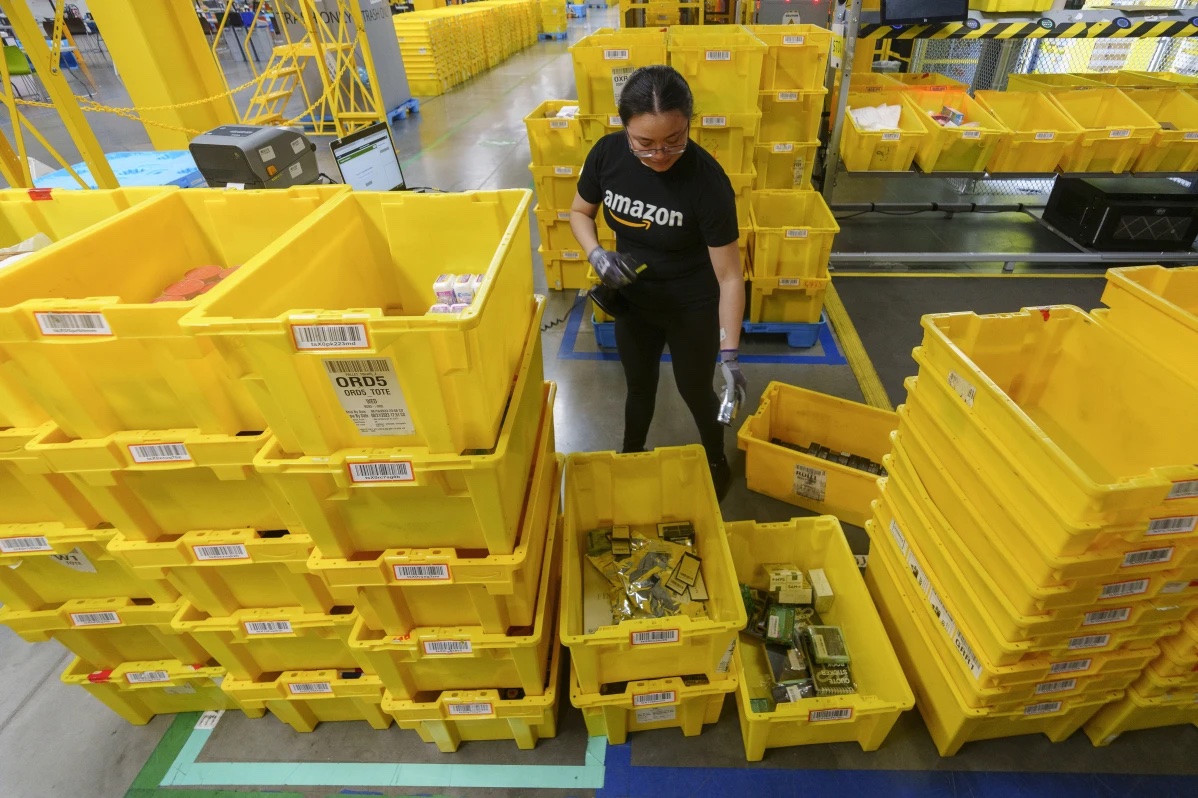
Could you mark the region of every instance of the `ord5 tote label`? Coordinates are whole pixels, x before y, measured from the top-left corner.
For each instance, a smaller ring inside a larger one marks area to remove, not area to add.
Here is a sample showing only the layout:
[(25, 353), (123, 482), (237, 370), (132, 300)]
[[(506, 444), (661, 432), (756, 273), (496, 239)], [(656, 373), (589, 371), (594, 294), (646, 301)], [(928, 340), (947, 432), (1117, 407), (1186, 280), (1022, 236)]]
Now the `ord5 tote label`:
[(324, 367), (342, 408), (363, 436), (406, 435), (415, 434), (415, 428), (390, 358), (354, 358), (350, 359), (324, 359)]

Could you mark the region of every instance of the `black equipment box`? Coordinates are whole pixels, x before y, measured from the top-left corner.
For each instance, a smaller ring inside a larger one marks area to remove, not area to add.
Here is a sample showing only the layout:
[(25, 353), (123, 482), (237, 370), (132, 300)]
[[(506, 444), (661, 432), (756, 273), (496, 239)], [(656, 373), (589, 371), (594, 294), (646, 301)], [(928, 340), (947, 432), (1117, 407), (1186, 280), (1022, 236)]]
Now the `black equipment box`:
[(1127, 177), (1091, 178), (1057, 177), (1043, 215), (1043, 220), (1080, 245), (1100, 250), (1123, 251), (1189, 251), (1198, 235), (1198, 194), (1179, 183), (1165, 178), (1139, 178)]

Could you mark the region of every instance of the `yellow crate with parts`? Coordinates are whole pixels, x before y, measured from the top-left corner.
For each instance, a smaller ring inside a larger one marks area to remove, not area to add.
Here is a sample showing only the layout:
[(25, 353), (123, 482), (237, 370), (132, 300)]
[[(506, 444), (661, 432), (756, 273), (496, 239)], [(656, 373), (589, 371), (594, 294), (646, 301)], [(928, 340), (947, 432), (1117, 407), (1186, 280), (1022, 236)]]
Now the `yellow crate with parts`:
[(269, 673), (257, 680), (227, 676), (221, 685), (225, 694), (251, 718), (261, 718), (267, 711), (300, 733), (312, 732), (321, 722), (365, 721), (378, 731), (390, 728), (391, 718), (381, 710), (383, 687), (378, 677), (354, 671), (324, 670), (291, 670), (280, 673)]
[(282, 530), (233, 529), (214, 531), (195, 531), (170, 540), (148, 543), (117, 535), (107, 548), (110, 554), (144, 580), (163, 580), (199, 610), (214, 615), (229, 615), (243, 609), (288, 606), (300, 607), (307, 612), (326, 612), (338, 603), (320, 576), (309, 572), (307, 564), (315, 544), (308, 535)]
[(98, 670), (82, 659), (76, 657), (60, 677), (63, 683), (81, 687), (132, 725), (144, 725), (157, 715), (238, 709), (239, 705), (233, 697), (222, 691), (221, 680), (226, 672), (220, 667), (190, 664), (172, 660), (129, 662), (114, 668)]
[(623, 692), (602, 694), (583, 692), (576, 678), (572, 678), (571, 702), (582, 712), (589, 736), (605, 736), (613, 746), (625, 743), (630, 732), (678, 727), (686, 737), (699, 736), (704, 726), (716, 723), (719, 719), (726, 697), (737, 688), (737, 676), (733, 674), (720, 681), (711, 682), (705, 677), (672, 677), (628, 682)]

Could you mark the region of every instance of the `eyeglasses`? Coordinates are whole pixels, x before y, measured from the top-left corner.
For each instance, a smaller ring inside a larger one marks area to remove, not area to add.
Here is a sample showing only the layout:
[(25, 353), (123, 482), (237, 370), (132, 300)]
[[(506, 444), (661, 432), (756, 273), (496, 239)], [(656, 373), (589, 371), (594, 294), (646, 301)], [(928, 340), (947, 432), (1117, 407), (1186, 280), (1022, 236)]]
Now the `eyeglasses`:
[[(649, 159), (659, 152), (667, 156), (672, 156), (681, 154), (686, 150), (688, 143), (688, 138), (684, 140), (681, 144), (651, 149), (637, 149), (634, 145), (631, 136), (626, 132), (627, 137), (630, 150), (634, 156), (643, 159)], [(689, 136), (690, 125), (688, 124), (683, 134)]]

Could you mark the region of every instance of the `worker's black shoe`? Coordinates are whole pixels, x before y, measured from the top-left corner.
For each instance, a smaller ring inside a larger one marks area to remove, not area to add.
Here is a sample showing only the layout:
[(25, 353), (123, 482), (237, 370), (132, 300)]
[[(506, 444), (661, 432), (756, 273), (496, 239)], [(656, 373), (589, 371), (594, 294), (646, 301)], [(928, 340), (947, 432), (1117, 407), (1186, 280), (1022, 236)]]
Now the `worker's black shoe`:
[(709, 462), (709, 466), (714, 486), (718, 501), (722, 502), (729, 490), (731, 485), (732, 477), (730, 466), (726, 457), (722, 456), (717, 462)]

